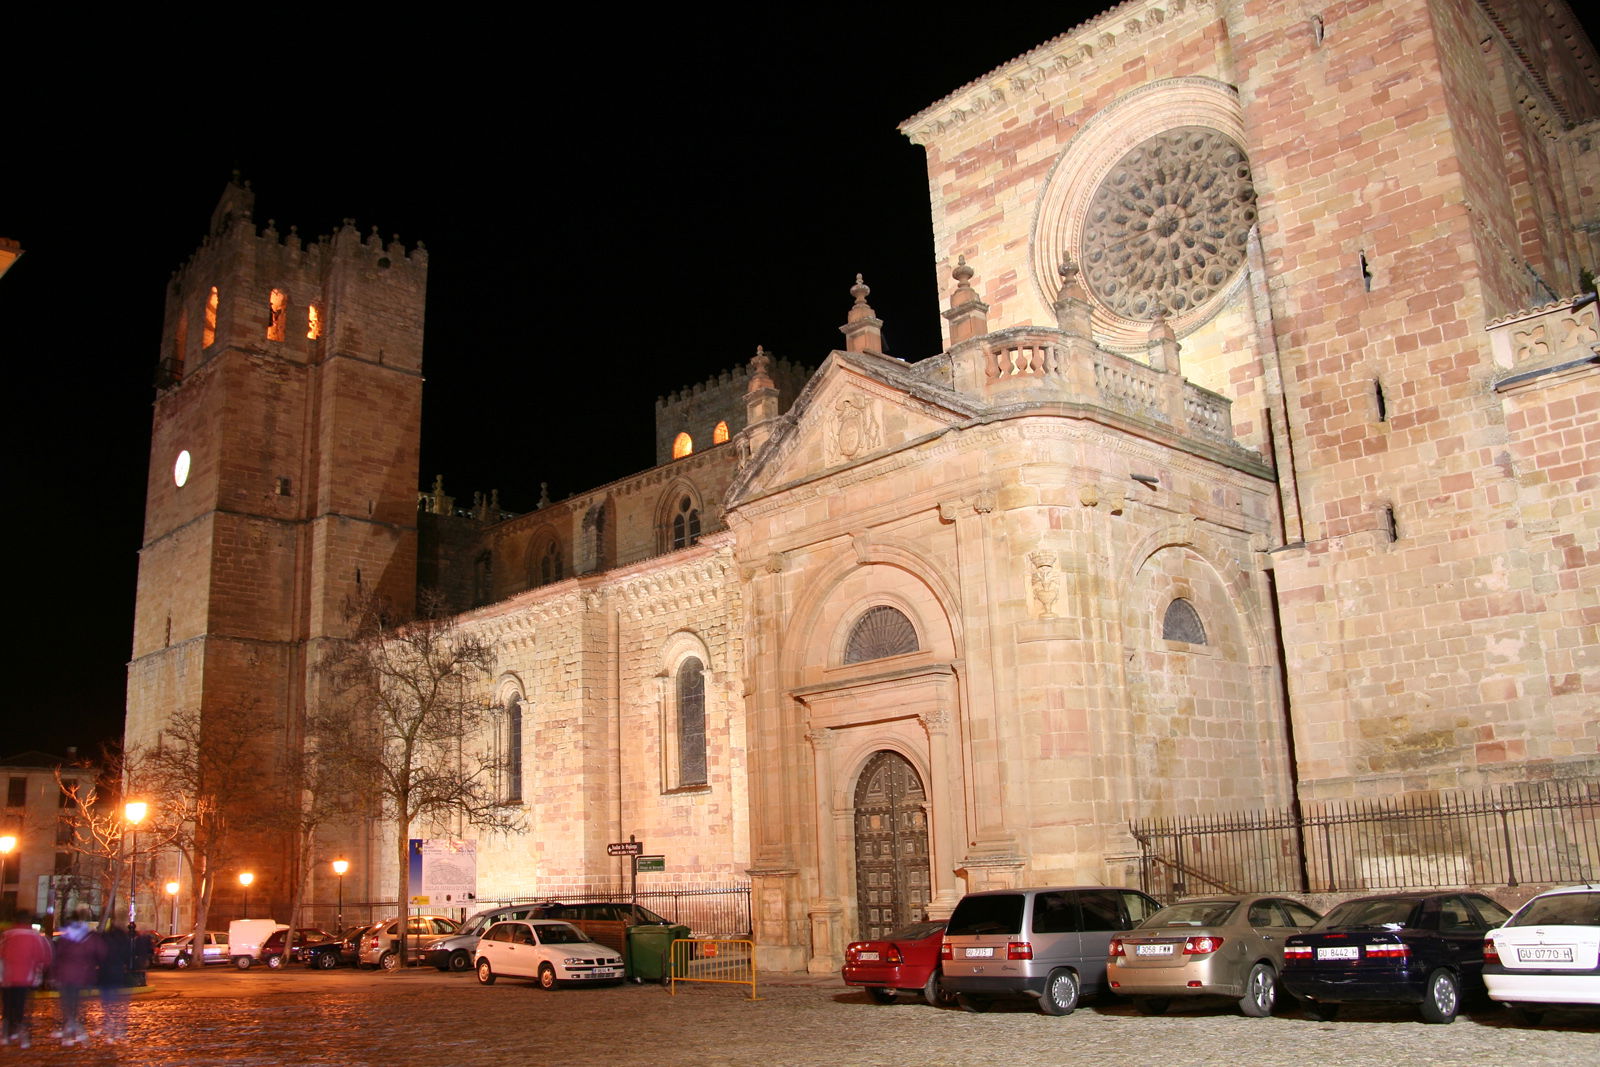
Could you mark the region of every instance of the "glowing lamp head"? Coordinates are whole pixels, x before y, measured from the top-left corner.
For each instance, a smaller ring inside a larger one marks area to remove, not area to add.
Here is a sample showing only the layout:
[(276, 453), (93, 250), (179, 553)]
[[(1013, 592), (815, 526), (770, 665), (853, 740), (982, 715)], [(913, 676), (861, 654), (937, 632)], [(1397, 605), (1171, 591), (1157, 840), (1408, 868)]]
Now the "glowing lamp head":
[(9, 854), (16, 846), (18, 840), (16, 836), (7, 834), (0, 837), (0, 855)]
[(165, 887), (166, 891), (169, 895), (176, 896), (180, 889), (180, 884), (176, 881), (169, 881)]
[(341, 877), (346, 874), (350, 866), (349, 861), (342, 859), (332, 860), (332, 868), (335, 874)]
[(253, 883), (255, 875), (251, 872), (243, 872), (237, 877), (241, 886), (248, 887)]
[(125, 817), (128, 822), (136, 826), (143, 821), (148, 812), (148, 803), (140, 801), (130, 801), (125, 806)]

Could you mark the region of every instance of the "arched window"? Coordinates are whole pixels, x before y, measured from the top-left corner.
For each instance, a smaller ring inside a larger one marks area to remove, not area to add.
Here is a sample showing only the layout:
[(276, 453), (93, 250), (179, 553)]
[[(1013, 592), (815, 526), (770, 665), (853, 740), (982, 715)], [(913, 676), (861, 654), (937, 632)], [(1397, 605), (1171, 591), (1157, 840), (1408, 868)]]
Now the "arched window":
[(266, 337), (270, 341), (284, 341), (286, 337), (287, 305), (287, 295), (282, 289), (273, 288), (269, 295), (269, 320)]
[(886, 605), (879, 605), (869, 609), (857, 620), (847, 640), (843, 660), (845, 664), (858, 663), (918, 651), (919, 647), (915, 628), (907, 617), (897, 609)]
[(506, 746), (505, 757), (506, 779), (504, 799), (508, 802), (519, 802), (522, 798), (522, 736), (523, 716), (521, 695), (513, 693), (506, 702)]
[(559, 543), (552, 537), (545, 545), (543, 550), (536, 559), (537, 575), (537, 584), (548, 584), (560, 580), (562, 576), (562, 562)]
[(678, 786), (704, 785), (707, 780), (705, 705), (705, 673), (701, 660), (690, 656), (682, 662), (678, 669), (676, 679), (677, 715)]
[(308, 306), (307, 315), (307, 339), (316, 340), (322, 338), (323, 328), (323, 323), (318, 307), (314, 304)]
[(217, 286), (210, 287), (204, 313), (202, 336), (202, 348), (210, 347), (215, 342), (219, 309), (219, 294)]
[(672, 521), (672, 533), (671, 548), (676, 549), (687, 547), (696, 543), (700, 535), (700, 517), (691, 497), (686, 495), (681, 498)]
[(681, 432), (675, 436), (672, 448), (672, 455), (674, 459), (683, 458), (692, 454), (693, 448), (692, 438), (685, 432)]
[(718, 422), (713, 433), (713, 445), (725, 443), (730, 439), (730, 434), (727, 422), (724, 420)]
[(1199, 645), (1207, 644), (1206, 634), (1198, 613), (1188, 599), (1176, 598), (1169, 603), (1164, 616), (1162, 636), (1166, 640), (1176, 641)]
[(493, 595), (493, 559), (491, 551), (485, 549), (475, 560), (474, 569), (473, 606), (481, 606), (490, 602)]

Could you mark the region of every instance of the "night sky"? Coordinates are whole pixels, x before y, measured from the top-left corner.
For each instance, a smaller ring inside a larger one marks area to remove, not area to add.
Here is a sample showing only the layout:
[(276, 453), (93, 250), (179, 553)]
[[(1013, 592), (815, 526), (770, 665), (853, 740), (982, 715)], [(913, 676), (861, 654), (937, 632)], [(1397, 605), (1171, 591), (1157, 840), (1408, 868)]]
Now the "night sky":
[(785, 14), (751, 6), (735, 16), (611, 11), (540, 32), (450, 22), (395, 43), (275, 41), (270, 59), (247, 37), (207, 55), (101, 59), (92, 94), (52, 92), (35, 80), (12, 79), (0, 190), (0, 235), (21, 241), (26, 253), (0, 282), (0, 344), (11, 386), (9, 503), (16, 620), (0, 751), (93, 749), (121, 732), (153, 391), (166, 281), (203, 238), (213, 206), (236, 168), (256, 191), (255, 223), (315, 239), (347, 218), (430, 251), (420, 484), (440, 473), (458, 501), (497, 488), (507, 509), (530, 510), (545, 480), (554, 499), (653, 465), (653, 399), (746, 361), (757, 347), (815, 366), (839, 343), (855, 272), (863, 272), (891, 354), (913, 361), (938, 352), (939, 325), (924, 153), (895, 130), (900, 121), (1104, 8), (1105, 4), (1026, 5), (1017, 19), (970, 6), (945, 16), (886, 4)]

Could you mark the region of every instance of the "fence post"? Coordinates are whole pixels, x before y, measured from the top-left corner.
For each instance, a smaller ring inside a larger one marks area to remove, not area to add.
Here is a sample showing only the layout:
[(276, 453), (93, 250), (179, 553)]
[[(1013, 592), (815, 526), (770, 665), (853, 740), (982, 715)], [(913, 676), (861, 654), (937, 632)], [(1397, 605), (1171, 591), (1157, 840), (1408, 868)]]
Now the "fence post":
[(1331, 844), (1331, 823), (1325, 823), (1323, 827), (1324, 833), (1325, 857), (1327, 866), (1327, 891), (1333, 891), (1337, 889), (1333, 863)]
[(1514, 886), (1518, 885), (1514, 863), (1514, 852), (1508, 822), (1506, 808), (1497, 802), (1496, 807), (1500, 820), (1505, 851), (1507, 870), (1507, 886)]

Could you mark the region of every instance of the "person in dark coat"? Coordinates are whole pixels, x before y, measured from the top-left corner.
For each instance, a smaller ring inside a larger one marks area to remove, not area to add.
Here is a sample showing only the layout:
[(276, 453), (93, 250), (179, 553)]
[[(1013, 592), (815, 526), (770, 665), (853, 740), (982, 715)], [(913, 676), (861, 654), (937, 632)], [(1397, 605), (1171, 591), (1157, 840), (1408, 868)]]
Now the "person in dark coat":
[(51, 975), (59, 993), (62, 1045), (67, 1047), (88, 1042), (81, 1021), (81, 1000), (83, 988), (97, 984), (101, 964), (106, 952), (105, 941), (91, 929), (86, 912), (81, 912), (59, 933), (55, 946)]
[(23, 1049), (29, 1048), (31, 1043), (28, 1021), (28, 1008), (33, 991), (42, 983), (44, 975), (52, 960), (52, 951), (49, 941), (33, 927), (34, 915), (24, 912), (17, 916), (16, 925), (0, 934), (0, 999), (3, 1003), (4, 1017), (3, 1029), (0, 1033), (0, 1045), (15, 1042)]
[(119, 926), (113, 925), (101, 936), (105, 950), (100, 962), (98, 980), (104, 1024), (103, 1036), (108, 1043), (117, 1044), (126, 1038), (128, 990), (132, 943), (126, 931)]
[(130, 938), (131, 960), (129, 976), (129, 986), (142, 986), (146, 984), (147, 978), (146, 973), (152, 962), (154, 951), (154, 941), (149, 933), (138, 928), (136, 923), (130, 922), (128, 927)]

